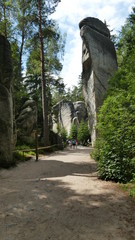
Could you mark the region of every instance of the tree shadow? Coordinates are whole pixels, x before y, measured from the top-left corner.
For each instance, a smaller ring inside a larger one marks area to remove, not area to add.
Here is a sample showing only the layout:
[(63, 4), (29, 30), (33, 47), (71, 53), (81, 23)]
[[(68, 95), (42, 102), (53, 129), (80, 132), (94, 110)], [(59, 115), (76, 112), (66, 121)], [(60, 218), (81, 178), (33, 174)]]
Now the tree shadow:
[(93, 148), (91, 147), (78, 146), (77, 148), (75, 147), (71, 147), (67, 146), (63, 151), (58, 150), (58, 151), (53, 152), (55, 153), (51, 153), (51, 155), (55, 155), (60, 154), (58, 155), (63, 155), (63, 156), (75, 153), (79, 153), (84, 155), (85, 154), (89, 154), (90, 152)]
[[(48, 239), (66, 239), (80, 239), (84, 240), (89, 239), (97, 240), (104, 239), (116, 240), (120, 239), (125, 240), (129, 240), (134, 239), (135, 233), (134, 225), (135, 221), (135, 212), (133, 212), (132, 204), (129, 199), (124, 196), (126, 195), (118, 195), (118, 197), (114, 196), (114, 189), (111, 189), (105, 193), (101, 192), (97, 193), (90, 189), (88, 192), (82, 194), (70, 188), (64, 181), (55, 179), (44, 179), (46, 180), (41, 179), (38, 184), (40, 184), (40, 191), (36, 193), (39, 199), (39, 209), (42, 205), (42, 212), (40, 217), (43, 218), (43, 222), (51, 225), (50, 231), (47, 234)], [(63, 234), (63, 238), (61, 238), (61, 234)]]
[(79, 174), (83, 176), (86, 175), (87, 178), (88, 176), (88, 175), (92, 174), (92, 173), (96, 175), (97, 168), (96, 167), (96, 163), (80, 163), (76, 162), (76, 163), (67, 162), (63, 162), (56, 159), (54, 160), (50, 160), (40, 161), (40, 166), (42, 166), (45, 170), (41, 177), (39, 178), (45, 177), (43, 178), (61, 177), (70, 175), (75, 175)]
[[(31, 167), (33, 162), (29, 163), (30, 170), (29, 171), (29, 178), (21, 180), (27, 185), (25, 195), (22, 196), (20, 187), (17, 194), (12, 193), (12, 200), (11, 204), (14, 203), (14, 208), (12, 207), (9, 211), (5, 221), (6, 225), (0, 227), (2, 233), (3, 239), (10, 239), (14, 240), (18, 239), (29, 240), (91, 240), (133, 240), (135, 235), (135, 208), (129, 198), (123, 193), (116, 188), (114, 183), (107, 183), (97, 179), (96, 168), (96, 162), (92, 161), (88, 162), (69, 162), (59, 161), (56, 153), (51, 160), (45, 159), (35, 163), (36, 165), (34, 172)], [(80, 187), (82, 178), (88, 184), (80, 192)], [(57, 154), (66, 155), (71, 153), (66, 151)], [(76, 185), (78, 180), (78, 188), (74, 188), (74, 183)], [(31, 179), (34, 174), (35, 178)], [(40, 173), (39, 169), (43, 169)], [(75, 179), (77, 175), (79, 179)], [(5, 235), (5, 231), (7, 231), (7, 235)], [(79, 150), (81, 152), (85, 150)]]

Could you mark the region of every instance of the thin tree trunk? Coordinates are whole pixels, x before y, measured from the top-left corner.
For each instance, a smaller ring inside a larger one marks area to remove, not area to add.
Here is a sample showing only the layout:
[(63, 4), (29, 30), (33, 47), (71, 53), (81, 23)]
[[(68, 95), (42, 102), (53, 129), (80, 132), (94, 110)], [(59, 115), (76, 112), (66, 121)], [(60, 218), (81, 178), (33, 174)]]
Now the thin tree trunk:
[(4, 0), (3, 4), (4, 18), (4, 33), (6, 39), (7, 37), (7, 26), (6, 15), (6, 11), (5, 2)]
[(22, 58), (24, 43), (24, 37), (25, 39), (24, 32), (24, 28), (23, 26), (21, 40), (21, 44), (19, 56), (19, 74), (20, 78), (19, 81), (20, 79), (19, 84), (20, 84), (22, 77)]
[(44, 53), (44, 46), (42, 33), (41, 20), (42, 20), (41, 17), (41, 0), (39, 0), (37, 1), (38, 5), (38, 16), (39, 30), (40, 46), (40, 50), (41, 66), (41, 74), (42, 90), (42, 103), (43, 119), (43, 134), (44, 144), (45, 146), (49, 145), (49, 135), (48, 118), (47, 104), (46, 89), (46, 85), (45, 70)]
[[(24, 21), (25, 15), (25, 10), (23, 9), (22, 13), (23, 15), (22, 22), (21, 37), (21, 45), (19, 55), (19, 76), (20, 78), (19, 81), (20, 79), (19, 83), (20, 85), (22, 78), (22, 58), (24, 45), (25, 37), (25, 25)], [(23, 1), (23, 4), (25, 4), (25, 1)]]

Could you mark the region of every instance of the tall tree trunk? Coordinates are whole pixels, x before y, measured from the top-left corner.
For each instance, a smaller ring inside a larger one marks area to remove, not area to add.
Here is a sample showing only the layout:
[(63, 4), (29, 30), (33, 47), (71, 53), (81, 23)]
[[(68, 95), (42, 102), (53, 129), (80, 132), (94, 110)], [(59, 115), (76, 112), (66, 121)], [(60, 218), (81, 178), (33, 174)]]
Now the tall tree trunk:
[[(22, 20), (21, 35), (21, 44), (19, 54), (19, 84), (23, 83), (22, 82), (21, 79), (22, 81), (22, 58), (24, 45), (25, 37), (25, 11), (23, 8), (22, 13)], [(25, 1), (23, 0), (23, 4), (25, 4)]]
[(6, 40), (7, 38), (7, 26), (6, 13), (6, 9), (5, 2), (4, 0), (3, 4), (4, 18), (4, 33)]
[(19, 76), (20, 80), (19, 78), (19, 85), (21, 83), (22, 75), (22, 58), (24, 43), (24, 37), (25, 39), (24, 32), (24, 28), (23, 26), (22, 32), (21, 41), (21, 45), (19, 55)]
[(42, 103), (43, 119), (43, 133), (44, 145), (47, 146), (49, 145), (49, 135), (48, 118), (47, 102), (46, 91), (46, 86), (45, 69), (44, 52), (44, 47), (42, 31), (41, 20), (42, 22), (41, 15), (41, 0), (37, 0), (38, 6), (38, 16), (39, 30), (40, 46), (40, 51), (41, 67), (41, 74), (42, 90)]

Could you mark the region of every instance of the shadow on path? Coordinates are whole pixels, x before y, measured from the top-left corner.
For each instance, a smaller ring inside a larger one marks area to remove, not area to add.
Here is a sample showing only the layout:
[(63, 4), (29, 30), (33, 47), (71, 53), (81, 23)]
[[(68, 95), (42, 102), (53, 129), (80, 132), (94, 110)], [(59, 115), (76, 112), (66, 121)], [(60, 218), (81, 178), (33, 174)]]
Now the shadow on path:
[[(30, 162), (11, 170), (8, 179), (1, 181), (2, 190), (0, 194), (0, 205), (2, 206), (0, 210), (0, 225), (1, 239), (4, 240), (75, 240), (135, 240), (135, 208), (129, 198), (125, 196), (123, 192), (119, 191), (118, 187), (113, 183), (100, 181), (96, 175), (96, 164), (91, 158), (87, 161), (86, 156), (90, 153), (80, 149), (76, 150), (67, 150), (63, 152), (59, 152), (44, 159), (43, 156), (39, 162)], [(73, 160), (71, 159), (73, 155)]]

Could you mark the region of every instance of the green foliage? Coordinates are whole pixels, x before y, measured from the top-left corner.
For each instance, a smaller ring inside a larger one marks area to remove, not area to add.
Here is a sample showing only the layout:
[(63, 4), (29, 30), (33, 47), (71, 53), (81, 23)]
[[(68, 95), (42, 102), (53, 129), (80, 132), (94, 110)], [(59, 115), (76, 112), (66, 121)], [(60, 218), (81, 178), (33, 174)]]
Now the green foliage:
[(77, 137), (78, 141), (84, 145), (86, 144), (88, 139), (90, 139), (89, 128), (88, 127), (88, 123), (86, 122), (83, 121), (85, 120), (82, 120), (79, 126), (78, 131)]
[(67, 141), (67, 134), (68, 136), (67, 131), (64, 127), (62, 129), (61, 127), (60, 133), (61, 137), (65, 143), (66, 139)]
[(135, 53), (135, 30), (135, 23), (134, 19), (135, 13), (135, 9), (133, 9), (133, 12), (122, 29), (119, 40), (118, 45), (117, 51), (119, 68), (115, 75), (110, 79), (109, 84), (109, 89), (103, 104), (99, 112), (98, 119), (97, 129), (98, 133), (98, 138), (95, 144), (95, 148), (92, 155), (98, 162), (98, 173), (101, 178), (108, 180), (112, 180), (125, 183), (133, 179), (135, 172), (135, 106), (135, 69), (134, 65)]
[[(32, 157), (30, 156), (35, 156), (35, 151), (32, 151), (31, 148), (33, 149), (35, 148), (35, 144), (33, 145), (29, 145), (21, 144), (16, 146), (14, 151), (13, 154), (13, 160), (15, 163), (16, 164), (20, 162), (23, 162), (28, 160)], [(23, 150), (27, 150), (26, 152)]]
[(134, 141), (135, 137), (135, 97), (129, 95), (124, 91), (118, 91), (112, 96), (108, 96), (100, 110), (97, 127), (99, 134), (100, 138), (95, 146), (95, 151), (94, 155), (99, 162), (98, 163), (99, 176), (104, 179), (109, 180), (113, 180), (123, 182), (129, 181), (132, 177), (135, 170), (135, 166), (132, 160), (135, 154), (135, 145)]
[(30, 149), (31, 147), (35, 147), (34, 146), (22, 144), (18, 144), (17, 146), (16, 144), (15, 150), (18, 150), (16, 151), (21, 150), (19, 151), (26, 149)]
[(132, 180), (128, 183), (124, 184), (120, 184), (120, 186), (122, 189), (122, 190), (126, 191), (133, 200), (135, 200), (135, 173), (134, 176)]
[(78, 133), (77, 126), (73, 123), (72, 123), (69, 136), (70, 139), (76, 139), (77, 137), (77, 131)]
[(64, 142), (67, 140), (67, 134), (68, 136), (67, 131), (67, 130), (59, 124), (57, 124), (57, 129), (58, 133)]
[[(133, 175), (133, 179), (131, 180), (130, 191), (130, 196), (134, 198), (135, 200), (135, 172)], [(134, 161), (135, 163), (135, 159), (134, 157)]]
[(86, 122), (83, 120), (82, 120), (78, 128), (74, 123), (72, 123), (69, 136), (70, 139), (77, 139), (79, 143), (83, 144), (84, 145), (86, 144), (88, 139), (90, 139), (90, 136), (87, 122)]
[(66, 92), (64, 97), (65, 99), (73, 102), (80, 101), (84, 101), (83, 95), (82, 92), (82, 80), (80, 76), (79, 77), (79, 78), (77, 86), (73, 86), (72, 89), (68, 88)]
[(105, 143), (106, 143), (104, 139), (103, 141), (103, 139), (98, 137), (95, 142), (94, 147), (94, 148), (90, 153), (91, 157), (95, 159), (97, 161), (101, 160), (100, 159), (101, 152), (103, 148)]
[(10, 0), (1, 0), (0, 3), (0, 33), (6, 37), (6, 38), (10, 38), (12, 34), (12, 16), (11, 12), (13, 11), (12, 4)]
[[(60, 34), (59, 28), (54, 21), (53, 24), (45, 25), (45, 28), (43, 28), (44, 55), (45, 63), (45, 71), (44, 75), (46, 80), (46, 95), (47, 99), (46, 100), (48, 112), (49, 115), (51, 112), (52, 105), (56, 104), (55, 98), (56, 99), (62, 94), (60, 93), (64, 93), (64, 88), (65, 86), (62, 79), (58, 76), (62, 68), (62, 65), (60, 61), (62, 58), (64, 53), (65, 37)], [(25, 84), (27, 91), (27, 92), (34, 100), (36, 99), (37, 104), (39, 111), (38, 113), (40, 122), (41, 124), (42, 110), (42, 99), (41, 82), (42, 84), (41, 77), (41, 71), (40, 48), (39, 39), (38, 35), (34, 35), (28, 42), (27, 40), (27, 49), (29, 49), (29, 54), (27, 62), (27, 71), (25, 80)]]
[(25, 156), (23, 152), (22, 151), (18, 151), (13, 153), (13, 158), (16, 164), (19, 162), (25, 161)]
[(28, 161), (31, 157), (32, 155), (35, 156), (35, 152), (31, 151), (27, 152), (24, 152), (20, 150), (21, 151), (17, 151), (13, 153), (13, 160), (15, 164), (15, 165), (20, 162)]

